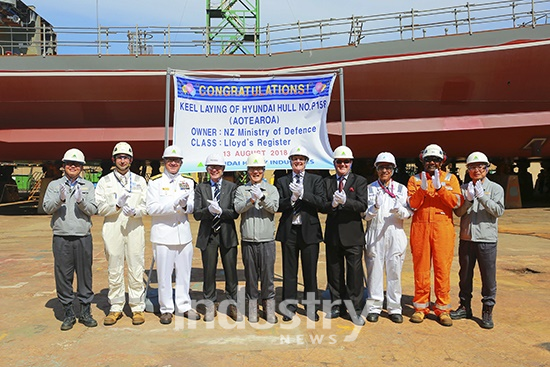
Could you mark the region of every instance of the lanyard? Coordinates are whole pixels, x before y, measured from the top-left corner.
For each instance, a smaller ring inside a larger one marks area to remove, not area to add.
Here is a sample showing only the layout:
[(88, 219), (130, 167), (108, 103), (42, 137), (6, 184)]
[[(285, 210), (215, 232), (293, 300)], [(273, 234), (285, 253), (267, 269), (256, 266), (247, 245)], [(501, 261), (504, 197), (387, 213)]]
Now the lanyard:
[(129, 180), (128, 185), (129, 183), (129, 189), (127, 189), (123, 183), (122, 183), (120, 179), (116, 173), (113, 173), (115, 177), (123, 189), (129, 193), (131, 193), (132, 189), (132, 176), (130, 171), (129, 176)]
[(393, 185), (391, 185), (392, 181), (391, 179), (389, 187), (390, 186), (392, 190), (390, 191), (379, 179), (378, 181), (379, 185), (391, 198), (395, 198), (396, 196), (393, 192)]

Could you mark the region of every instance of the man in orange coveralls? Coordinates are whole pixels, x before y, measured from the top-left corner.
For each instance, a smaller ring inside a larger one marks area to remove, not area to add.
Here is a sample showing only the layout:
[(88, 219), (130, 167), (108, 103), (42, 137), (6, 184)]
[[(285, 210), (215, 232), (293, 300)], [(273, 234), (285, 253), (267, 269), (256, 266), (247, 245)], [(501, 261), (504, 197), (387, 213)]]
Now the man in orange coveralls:
[(415, 293), (413, 303), (416, 310), (409, 321), (416, 323), (421, 323), (429, 312), (431, 287), (430, 283), (431, 275), (430, 269), (433, 262), (436, 301), (434, 312), (438, 317), (439, 323), (444, 326), (452, 326), (452, 320), (449, 315), (450, 309), (450, 271), (454, 253), (455, 231), (453, 224), (452, 210), (461, 206), (463, 202), (463, 198), (457, 178), (452, 174), (440, 170), (446, 158), (442, 148), (435, 144), (429, 144), (420, 154), (420, 159), (424, 166), (424, 171), (410, 178), (408, 182), (408, 198), (410, 207), (414, 212), (411, 225), (410, 242), (414, 269), (415, 287)]

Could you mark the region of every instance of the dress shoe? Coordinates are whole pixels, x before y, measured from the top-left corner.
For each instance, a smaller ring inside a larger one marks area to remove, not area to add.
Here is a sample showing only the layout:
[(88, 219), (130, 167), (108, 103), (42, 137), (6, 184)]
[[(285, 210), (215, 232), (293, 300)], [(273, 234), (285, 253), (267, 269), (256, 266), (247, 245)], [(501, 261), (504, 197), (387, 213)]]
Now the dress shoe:
[(292, 321), (295, 315), (296, 314), (292, 313), (290, 314), (284, 314), (282, 320), (284, 321), (282, 322), (287, 322)]
[(215, 305), (213, 303), (211, 304), (206, 306), (206, 308), (204, 316), (204, 320), (205, 322), (209, 322), (213, 321), (217, 313)]
[(188, 309), (190, 310), (184, 312), (183, 315), (186, 318), (190, 320), (200, 320), (200, 316), (197, 312), (192, 309)]
[(172, 313), (163, 313), (160, 317), (160, 323), (166, 325), (171, 323), (172, 321), (173, 316)]
[(472, 316), (472, 311), (470, 307), (467, 307), (463, 305), (460, 305), (460, 307), (454, 311), (451, 311), (450, 314), (451, 319), (455, 320), (464, 319), (471, 319), (473, 315)]
[(310, 315), (309, 311), (307, 314), (307, 317), (311, 320), (315, 322), (317, 322), (321, 319), (320, 318), (318, 314), (318, 312), (317, 310), (312, 314)]
[(104, 319), (103, 324), (106, 326), (114, 325), (123, 315), (122, 312), (110, 312)]
[(379, 314), (375, 313), (368, 313), (367, 318), (366, 316), (367, 321), (374, 323), (378, 321), (379, 317)]
[(135, 325), (140, 325), (144, 323), (145, 321), (144, 312), (142, 311), (140, 312), (133, 312), (132, 319), (132, 324)]
[(332, 307), (331, 311), (328, 313), (327, 313), (325, 317), (328, 319), (334, 319), (340, 317), (341, 312), (339, 307), (335, 306), (337, 307)]
[(418, 311), (417, 311), (411, 316), (410, 321), (414, 323), (422, 323), (424, 320), (425, 316), (424, 312)]
[(237, 306), (234, 304), (230, 304), (228, 308), (228, 316), (232, 319), (237, 322), (241, 322), (243, 320), (243, 316), (242, 315), (239, 311)]
[(438, 318), (439, 323), (443, 326), (449, 327), (452, 326), (453, 323), (451, 318), (448, 312), (443, 312), (445, 313), (440, 314)]
[(392, 322), (397, 323), (401, 323), (403, 322), (403, 318), (401, 314), (390, 314), (390, 316), (389, 317)]
[(354, 324), (358, 326), (363, 326), (365, 325), (365, 321), (361, 314), (358, 311), (357, 314), (354, 316), (350, 315), (353, 323)]

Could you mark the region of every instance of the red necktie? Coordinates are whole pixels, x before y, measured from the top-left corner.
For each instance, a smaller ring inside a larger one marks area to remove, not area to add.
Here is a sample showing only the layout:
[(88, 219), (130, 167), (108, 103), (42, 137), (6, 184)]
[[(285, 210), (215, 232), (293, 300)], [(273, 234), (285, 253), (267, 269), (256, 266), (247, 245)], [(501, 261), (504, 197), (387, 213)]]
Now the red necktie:
[(339, 191), (342, 192), (344, 188), (344, 177), (342, 177), (340, 178), (339, 187)]

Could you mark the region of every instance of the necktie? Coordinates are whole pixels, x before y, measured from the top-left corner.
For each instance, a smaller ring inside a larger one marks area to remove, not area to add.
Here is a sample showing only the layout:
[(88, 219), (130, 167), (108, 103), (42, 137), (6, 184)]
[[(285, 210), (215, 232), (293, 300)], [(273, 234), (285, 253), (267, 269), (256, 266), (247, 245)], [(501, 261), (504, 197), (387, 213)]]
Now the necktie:
[(126, 186), (127, 182), (127, 180), (125, 176), (123, 175), (120, 176), (120, 181), (122, 185), (122, 186)]
[[(219, 232), (221, 226), (221, 222), (220, 215), (216, 215), (213, 220), (212, 227), (215, 233)], [(219, 204), (220, 194), (220, 189), (219, 182), (215, 184), (214, 196), (214, 200)]]
[(345, 180), (344, 177), (342, 177), (340, 178), (339, 187), (339, 191), (342, 192), (344, 188), (345, 183), (344, 180)]
[[(293, 210), (293, 214), (296, 215), (297, 215), (300, 213), (302, 204), (302, 200), (300, 199), (298, 199), (294, 204)], [(300, 175), (295, 175), (295, 180), (296, 184), (300, 184)]]

